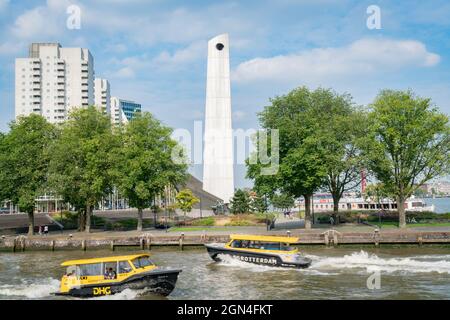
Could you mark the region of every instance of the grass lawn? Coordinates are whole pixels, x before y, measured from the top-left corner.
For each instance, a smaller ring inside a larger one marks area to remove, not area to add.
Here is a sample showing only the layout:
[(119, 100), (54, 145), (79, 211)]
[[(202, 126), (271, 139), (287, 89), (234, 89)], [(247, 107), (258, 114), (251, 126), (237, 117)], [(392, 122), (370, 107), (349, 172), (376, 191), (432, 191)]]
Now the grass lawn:
[(169, 229), (168, 228), (168, 232), (180, 232), (199, 231), (207, 230), (220, 231), (227, 231), (234, 228), (230, 227), (223, 227), (197, 226), (192, 227), (186, 226), (188, 227), (173, 227)]
[[(428, 223), (427, 222), (423, 223), (409, 223), (407, 224), (407, 228), (424, 227), (445, 227), (450, 226), (450, 222), (432, 222)], [(382, 228), (398, 228), (398, 223), (396, 222), (381, 222), (381, 224), (378, 222), (372, 222), (373, 225), (377, 225), (381, 227)]]

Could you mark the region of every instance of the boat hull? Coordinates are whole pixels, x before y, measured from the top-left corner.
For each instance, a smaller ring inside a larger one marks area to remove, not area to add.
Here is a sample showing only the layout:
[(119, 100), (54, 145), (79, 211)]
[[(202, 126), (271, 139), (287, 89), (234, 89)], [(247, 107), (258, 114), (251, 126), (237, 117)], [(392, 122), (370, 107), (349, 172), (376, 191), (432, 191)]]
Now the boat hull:
[(146, 289), (151, 292), (165, 296), (169, 295), (173, 290), (181, 270), (157, 270), (159, 269), (141, 274), (134, 275), (121, 282), (112, 282), (108, 283), (84, 285), (72, 288), (66, 293), (55, 293), (55, 295), (59, 295), (79, 297), (93, 297), (116, 294), (126, 289), (131, 289), (135, 290)]
[(311, 263), (310, 259), (304, 257), (300, 257), (297, 261), (289, 261), (283, 260), (281, 256), (276, 254), (257, 252), (246, 251), (240, 250), (235, 250), (228, 248), (219, 246), (212, 244), (206, 244), (205, 246), (207, 249), (208, 253), (213, 260), (218, 262), (221, 261), (220, 255), (226, 255), (242, 261), (256, 264), (269, 266), (291, 268), (296, 268), (296, 269), (309, 267)]

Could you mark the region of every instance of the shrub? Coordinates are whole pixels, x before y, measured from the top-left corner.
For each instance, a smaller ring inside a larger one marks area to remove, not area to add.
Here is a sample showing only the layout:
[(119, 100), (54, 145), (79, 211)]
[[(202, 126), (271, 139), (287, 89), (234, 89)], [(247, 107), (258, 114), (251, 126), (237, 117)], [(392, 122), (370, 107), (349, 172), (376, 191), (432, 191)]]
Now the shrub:
[(193, 220), (191, 223), (192, 226), (214, 226), (215, 224), (215, 219), (212, 217), (206, 217), (201, 219)]

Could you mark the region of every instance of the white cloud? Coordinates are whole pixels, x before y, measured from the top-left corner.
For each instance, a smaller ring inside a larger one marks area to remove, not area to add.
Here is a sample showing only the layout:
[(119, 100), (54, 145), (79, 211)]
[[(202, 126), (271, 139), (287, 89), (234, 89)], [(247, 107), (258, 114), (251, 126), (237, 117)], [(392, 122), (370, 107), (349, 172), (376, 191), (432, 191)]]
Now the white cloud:
[(49, 37), (61, 35), (65, 31), (67, 15), (66, 9), (71, 3), (67, 0), (47, 0), (46, 6), (39, 6), (25, 12), (17, 17), (11, 29), (12, 34), (17, 37), (25, 39), (34, 38), (37, 36), (41, 37)]
[(197, 41), (192, 43), (188, 46), (184, 48), (177, 50), (172, 54), (170, 52), (166, 51), (161, 52), (153, 61), (156, 65), (175, 66), (187, 63), (195, 60), (203, 56), (206, 57), (207, 45), (206, 41)]
[(269, 58), (256, 58), (242, 63), (232, 72), (233, 79), (238, 82), (248, 82), (272, 80), (282, 81), (303, 80), (308, 79), (314, 81), (335, 77), (353, 76), (360, 74), (373, 74), (408, 67), (431, 67), (440, 62), (440, 56), (427, 50), (424, 44), (418, 41), (408, 40), (374, 39), (361, 39), (345, 47), (329, 48), (317, 48), (289, 55), (281, 55)]
[(130, 67), (125, 67), (120, 69), (119, 69), (113, 77), (115, 76), (117, 78), (134, 78), (135, 74), (134, 70)]

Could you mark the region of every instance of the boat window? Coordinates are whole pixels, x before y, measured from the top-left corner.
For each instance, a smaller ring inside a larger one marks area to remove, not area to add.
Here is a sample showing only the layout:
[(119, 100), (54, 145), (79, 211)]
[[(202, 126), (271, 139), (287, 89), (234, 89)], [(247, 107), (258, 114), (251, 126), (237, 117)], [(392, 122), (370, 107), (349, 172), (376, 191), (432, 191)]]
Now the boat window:
[(247, 240), (243, 240), (241, 243), (241, 247), (244, 248), (248, 248), (250, 243), (251, 242)]
[(68, 266), (66, 270), (66, 276), (75, 276), (76, 274), (76, 266)]
[(128, 273), (132, 270), (131, 266), (128, 261), (119, 261), (119, 274)]
[(153, 263), (149, 258), (144, 256), (145, 257), (140, 257), (133, 260), (132, 261), (133, 265), (137, 268), (141, 268), (153, 265)]
[(235, 240), (231, 243), (231, 247), (236, 248), (241, 248), (242, 246), (242, 241), (240, 240)]
[(81, 276), (92, 276), (103, 275), (101, 263), (97, 263), (93, 264), (89, 264), (79, 265), (78, 268), (79, 272), (77, 273)]
[(284, 251), (291, 251), (295, 250), (295, 248), (290, 246), (288, 243), (282, 243), (281, 246), (281, 250)]
[(116, 279), (117, 277), (117, 262), (105, 262), (104, 265), (104, 275), (105, 279)]
[(249, 248), (256, 249), (260, 249), (261, 245), (262, 244), (258, 241), (251, 241), (249, 245)]
[(275, 242), (267, 242), (265, 243), (261, 243), (261, 245), (260, 249), (267, 250), (280, 250), (280, 244)]

